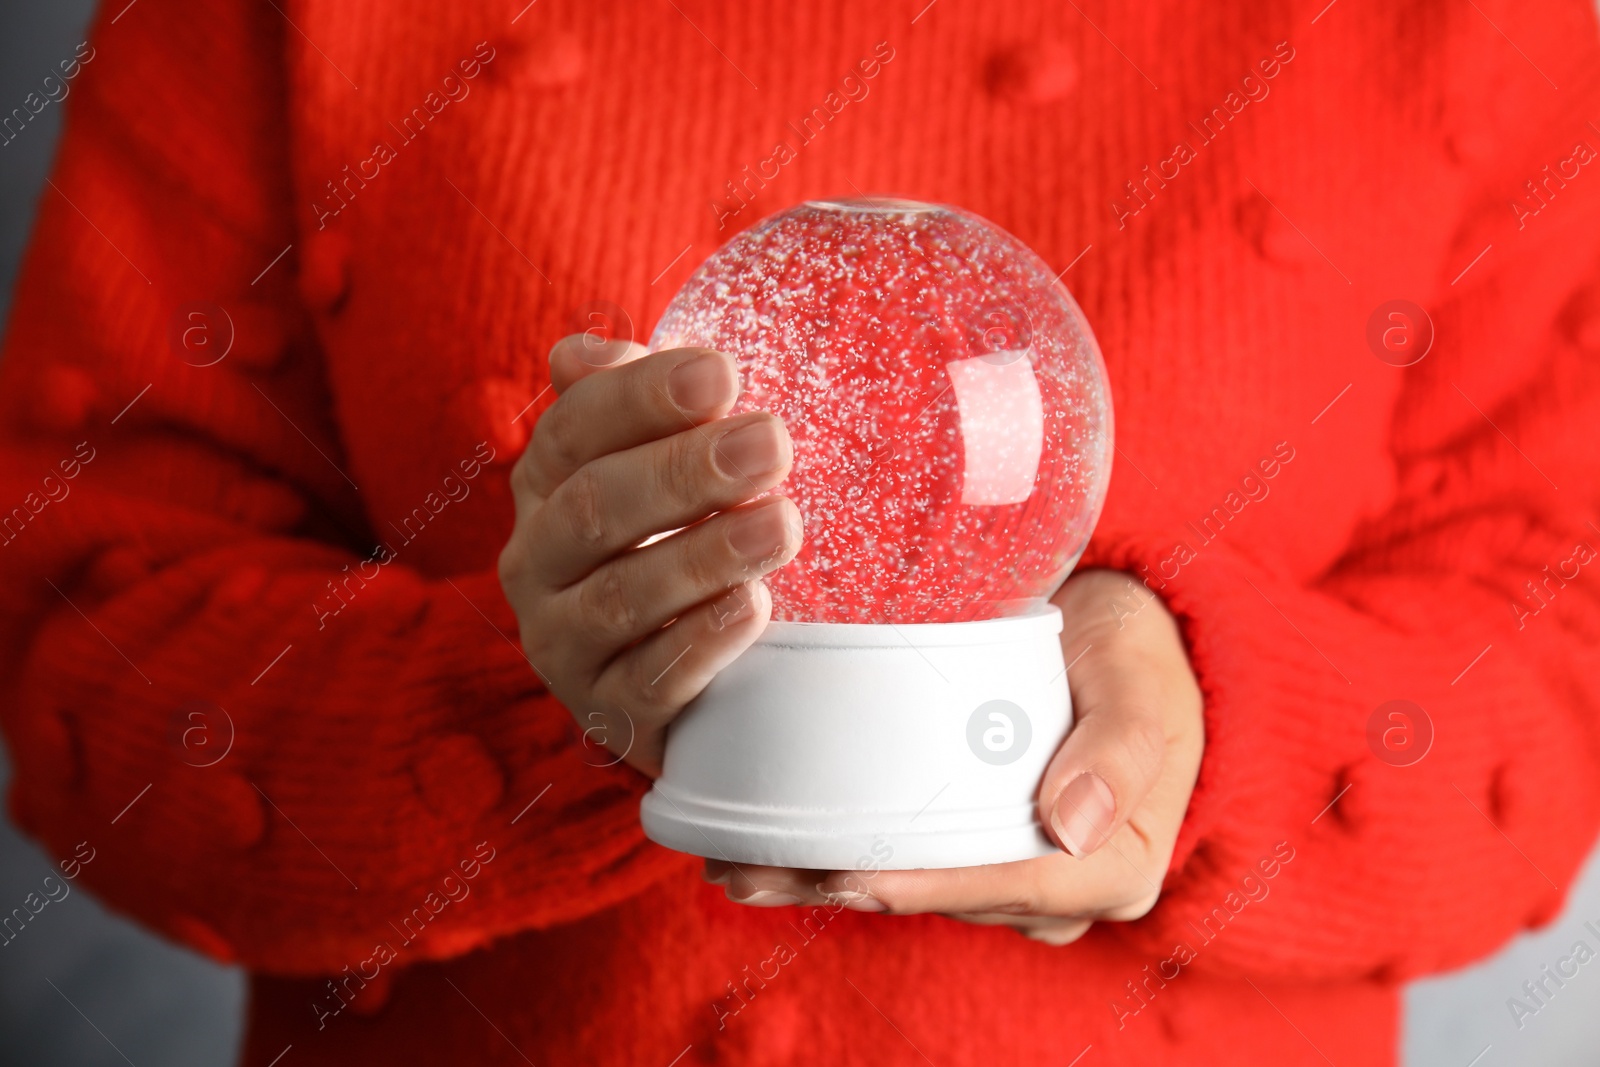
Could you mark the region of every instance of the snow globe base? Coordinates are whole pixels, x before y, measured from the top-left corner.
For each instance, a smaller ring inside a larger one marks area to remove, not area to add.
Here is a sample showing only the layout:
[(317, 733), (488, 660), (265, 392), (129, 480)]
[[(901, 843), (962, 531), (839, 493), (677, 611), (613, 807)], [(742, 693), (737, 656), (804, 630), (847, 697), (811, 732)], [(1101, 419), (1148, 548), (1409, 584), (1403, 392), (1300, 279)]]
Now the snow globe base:
[(892, 624), (775, 622), (680, 715), (669, 731), (663, 773), (641, 805), (642, 825), (649, 839), (678, 851), (740, 863), (820, 869), (905, 869), (958, 867), (1030, 859), (1056, 852), (1037, 822), (1037, 792), (1044, 771), (1072, 722), (1058, 608), (1046, 605), (1026, 615), (956, 623)]

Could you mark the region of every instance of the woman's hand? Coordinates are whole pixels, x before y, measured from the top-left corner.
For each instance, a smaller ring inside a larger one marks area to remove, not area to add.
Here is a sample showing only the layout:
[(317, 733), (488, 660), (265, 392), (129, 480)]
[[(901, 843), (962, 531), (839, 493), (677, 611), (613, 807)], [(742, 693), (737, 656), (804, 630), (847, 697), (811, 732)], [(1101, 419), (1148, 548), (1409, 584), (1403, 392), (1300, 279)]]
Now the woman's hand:
[(839, 900), (858, 910), (905, 914), (935, 912), (975, 923), (1008, 925), (1038, 940), (1061, 945), (1079, 938), (1095, 920), (1127, 921), (1141, 917), (1155, 905), (1198, 772), (1203, 743), (1201, 695), (1173, 617), (1152, 593), (1117, 571), (1092, 570), (1071, 577), (1053, 599), (1064, 613), (1063, 651), (1071, 666), (1068, 677), (1077, 721), (1043, 776), (1039, 797), (1039, 817), (1063, 852), (1030, 861), (948, 870), (819, 872), (738, 865), (708, 859), (704, 876), (724, 886), (730, 900), (766, 906)]
[[(793, 557), (800, 547), (801, 519), (793, 503), (780, 495), (747, 503), (783, 480), (793, 459), (790, 440), (780, 420), (765, 412), (726, 417), (739, 392), (732, 358), (709, 350), (685, 349), (646, 355), (642, 346), (575, 335), (558, 342), (550, 352), (551, 382), (559, 397), (538, 421), (529, 445), (511, 473), (516, 509), (515, 529), (499, 558), (500, 580), (519, 621), (524, 651), (553, 693), (573, 714), (586, 734), (647, 775), (659, 775), (666, 726), (712, 677), (759, 637), (771, 613), (770, 595), (760, 578)], [(642, 541), (674, 529), (679, 531), (645, 546)]]

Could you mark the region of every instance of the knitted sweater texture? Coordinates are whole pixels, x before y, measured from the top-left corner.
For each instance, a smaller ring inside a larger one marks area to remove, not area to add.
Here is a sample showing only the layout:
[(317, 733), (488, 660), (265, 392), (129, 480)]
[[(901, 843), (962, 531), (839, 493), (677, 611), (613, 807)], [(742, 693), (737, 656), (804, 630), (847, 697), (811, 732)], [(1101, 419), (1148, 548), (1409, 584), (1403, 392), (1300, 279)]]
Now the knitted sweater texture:
[[(1555, 913), (1600, 821), (1600, 511), (1600, 168), (1600, 46), (1590, 4), (1349, 0), (1259, 4), (843, 3), (144, 0), (105, 7), (71, 86), (66, 131), (13, 305), (0, 379), (0, 715), (15, 758), (14, 817), (60, 856), (89, 855), (81, 882), (161, 934), (254, 972), (246, 1063), (319, 1064), (1387, 1064), (1394, 1058), (1399, 981), (1470, 960)], [(506, 473), (551, 397), (544, 352), (598, 313), (642, 338), (694, 266), (737, 229), (807, 198), (868, 193), (952, 203), (996, 221), (1061, 269), (1103, 345), (1116, 405), (1117, 455), (1109, 501), (1085, 562), (1130, 572), (1129, 611), (1153, 591), (1178, 615), (1206, 700), (1207, 753), (1160, 904), (1140, 922), (1103, 924), (1066, 949), (947, 919), (737, 907), (638, 830), (643, 780), (584, 739), (524, 659), (494, 568), (513, 516)]]

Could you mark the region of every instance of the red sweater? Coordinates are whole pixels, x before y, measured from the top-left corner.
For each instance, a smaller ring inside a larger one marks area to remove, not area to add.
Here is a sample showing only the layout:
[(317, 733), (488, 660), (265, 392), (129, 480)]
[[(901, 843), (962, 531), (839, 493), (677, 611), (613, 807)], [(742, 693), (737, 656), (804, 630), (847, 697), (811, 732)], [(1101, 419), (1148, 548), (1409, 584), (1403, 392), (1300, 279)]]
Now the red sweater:
[[(14, 303), (0, 386), (0, 666), (16, 819), (64, 857), (86, 842), (82, 882), (163, 934), (254, 971), (247, 1063), (371, 1063), (1382, 1064), (1393, 1059), (1398, 981), (1472, 959), (1554, 913), (1600, 819), (1596, 424), (1600, 424), (1600, 58), (1592, 6), (1361, 0), (1223, 7), (943, 3), (373, 3), (146, 0), (106, 7), (71, 92), (66, 135)], [(737, 228), (802, 199), (860, 191), (960, 204), (1008, 228), (1064, 272), (1102, 342), (1116, 402), (1119, 459), (1088, 562), (1140, 573), (1179, 615), (1206, 698), (1208, 749), (1161, 904), (1142, 922), (1101, 925), (1068, 949), (939, 918), (736, 908), (637, 828), (642, 778), (589, 750), (523, 659), (493, 568), (512, 518), (505, 472), (549, 398), (544, 353), (593, 300), (620, 305), (641, 337), (694, 265)], [(1376, 308), (1403, 298), (1431, 314), (1432, 348), (1410, 368), (1379, 360), (1367, 341)], [(1403, 698), (1433, 725), (1424, 758), (1400, 767), (1374, 710)]]

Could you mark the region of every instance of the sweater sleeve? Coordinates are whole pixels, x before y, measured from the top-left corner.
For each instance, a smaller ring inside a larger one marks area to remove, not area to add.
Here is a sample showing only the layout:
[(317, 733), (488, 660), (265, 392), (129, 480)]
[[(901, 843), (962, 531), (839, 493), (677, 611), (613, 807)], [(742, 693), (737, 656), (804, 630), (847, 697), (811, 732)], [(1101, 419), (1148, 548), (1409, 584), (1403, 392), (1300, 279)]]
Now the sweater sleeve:
[[(1600, 456), (1593, 437), (1600, 410), (1600, 189), (1572, 190), (1537, 230), (1518, 231), (1502, 197), (1486, 202), (1462, 228), (1431, 309), (1438, 339), (1424, 360), (1406, 369), (1389, 430), (1396, 491), (1384, 510), (1361, 524), (1335, 564), (1316, 576), (1295, 577), (1270, 564), (1273, 552), (1219, 539), (1181, 557), (1171, 539), (1129, 530), (1099, 539), (1083, 561), (1143, 575), (1179, 618), (1205, 698), (1206, 753), (1161, 902), (1146, 920), (1105, 936), (1130, 938), (1155, 958), (1173, 958), (1180, 944), (1218, 972), (1296, 979), (1398, 978), (1460, 965), (1485, 954), (1521, 929), (1553, 919), (1600, 826)], [(1492, 238), (1495, 258), (1452, 287), (1450, 277)], [(1503, 216), (1512, 225), (1486, 234), (1478, 223)], [(1367, 403), (1357, 391), (1341, 402)]]
[(325, 974), (369, 958), (380, 941), (410, 959), (460, 954), (502, 934), (582, 917), (638, 892), (678, 860), (645, 842), (636, 824), (641, 779), (585, 743), (524, 658), (490, 558), (445, 577), (370, 559), (374, 537), (346, 471), (313, 331), (295, 296), (296, 237), (291, 220), (283, 48), (287, 25), (271, 4), (186, 1), (104, 12), (71, 80), (68, 125), (21, 278), (0, 373), (0, 714), (16, 762), (10, 802), (18, 821), (68, 862), (109, 903), (189, 946), (266, 971)]

